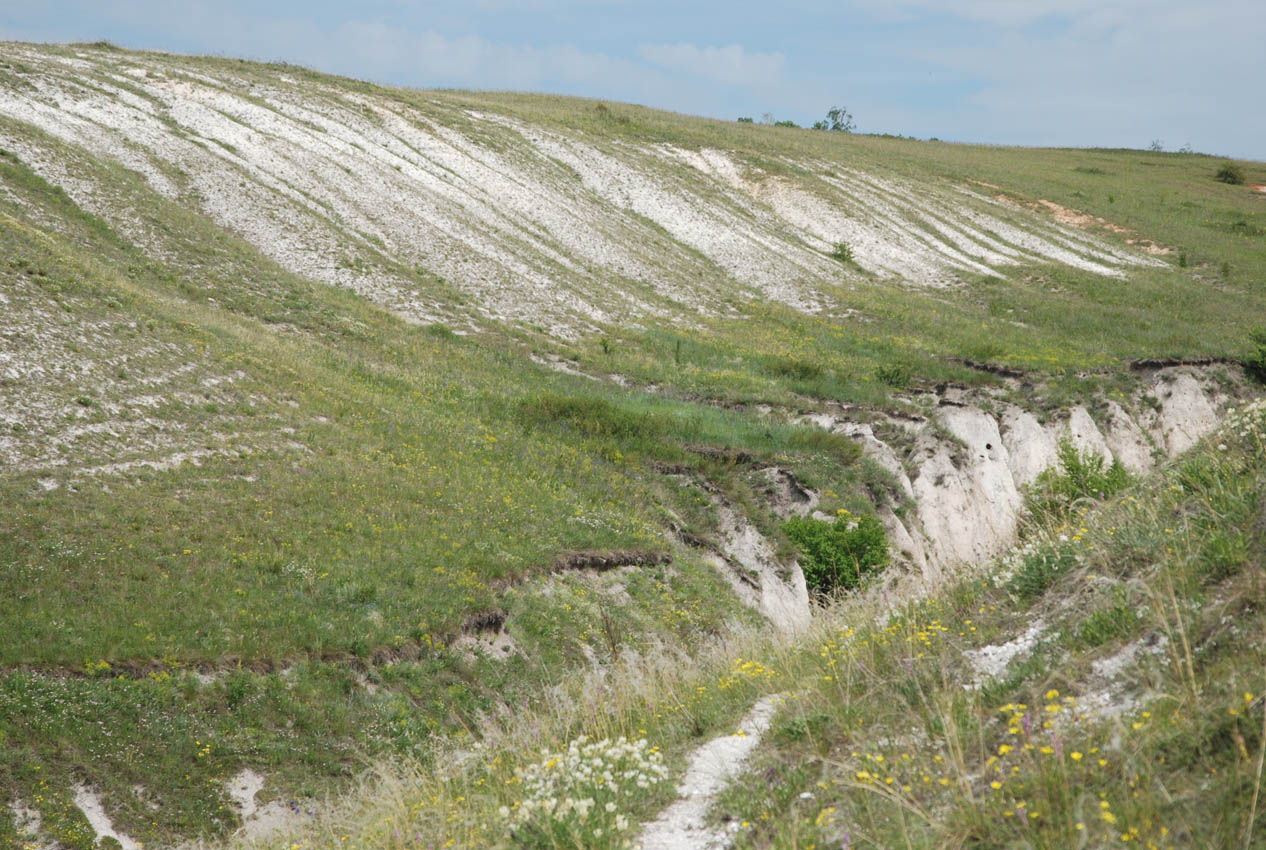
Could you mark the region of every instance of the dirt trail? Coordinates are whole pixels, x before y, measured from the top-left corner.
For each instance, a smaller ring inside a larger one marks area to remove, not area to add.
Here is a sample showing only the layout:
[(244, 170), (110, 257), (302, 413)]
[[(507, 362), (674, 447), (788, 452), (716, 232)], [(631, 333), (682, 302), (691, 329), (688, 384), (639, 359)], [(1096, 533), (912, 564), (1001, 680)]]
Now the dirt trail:
[(770, 695), (758, 701), (741, 723), (738, 731), (714, 739), (696, 749), (691, 758), (689, 767), (678, 789), (679, 799), (662, 812), (659, 817), (643, 830), (639, 844), (640, 850), (716, 850), (730, 845), (730, 836), (725, 830), (708, 827), (706, 816), (717, 795), (740, 770), (769, 727), (774, 714), (785, 698), (781, 695)]

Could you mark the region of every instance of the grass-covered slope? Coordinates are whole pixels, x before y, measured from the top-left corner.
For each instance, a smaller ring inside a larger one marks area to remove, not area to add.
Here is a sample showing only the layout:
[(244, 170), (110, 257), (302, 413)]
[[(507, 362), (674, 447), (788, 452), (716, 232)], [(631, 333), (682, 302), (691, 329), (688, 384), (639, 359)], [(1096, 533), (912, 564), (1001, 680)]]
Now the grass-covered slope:
[[(765, 493), (773, 466), (821, 494), (823, 511), (904, 508), (890, 478), (849, 439), (801, 423), (800, 414), (854, 401), (866, 415), (914, 410), (919, 393), (946, 382), (1048, 411), (1102, 392), (1135, 390), (1127, 361), (1152, 357), (1241, 357), (1265, 310), (1262, 193), (1216, 182), (1211, 158), (1134, 152), (991, 149), (737, 125), (574, 99), (385, 89), (290, 67), (76, 46), (0, 45), (0, 585), (0, 801), (0, 841), (39, 814), (41, 841), (85, 850), (95, 840), (75, 791), (96, 793), (120, 833), (154, 846), (237, 827), (228, 780), (248, 766), (269, 779), (258, 801), (316, 799), (376, 757), (427, 754), (437, 738), (467, 739), (489, 718), (527, 704), (576, 670), (638, 653), (704, 650), (761, 621), (733, 591), (755, 583), (721, 548), (720, 503), (768, 538), (785, 568), (794, 552)], [(635, 706), (593, 731), (646, 729), (676, 746), (734, 719), (743, 707), (729, 695), (699, 693), (697, 704), (654, 719)], [(559, 708), (558, 739), (590, 722)], [(980, 364), (1023, 373), (1016, 386)], [(1261, 165), (1247, 164), (1249, 183), (1266, 183)]]
[(931, 599), (899, 605), (875, 622), (865, 607), (845, 606), (832, 613), (834, 624), (800, 652), (771, 663), (796, 692), (750, 777), (727, 792), (718, 812), (743, 823), (739, 847), (1062, 847), (1132, 845), (1148, 847), (1259, 847), (1266, 841), (1261, 824), (1263, 735), (1262, 566), (1266, 550), (1266, 410), (1258, 404), (1232, 415), (1221, 432), (1152, 479), (1105, 506), (1081, 510), (1068, 525), (1036, 529), (1010, 556)]
[[(757, 698), (778, 693), (781, 706), (745, 774), (716, 800), (708, 816), (742, 848), (1035, 847), (1261, 847), (1266, 841), (1261, 825), (1264, 736), (1262, 564), (1266, 543), (1266, 407), (1259, 403), (1234, 413), (1211, 440), (1104, 504), (1081, 500), (1067, 525), (1035, 525), (1020, 546), (999, 561), (970, 571), (933, 598), (897, 601), (877, 593), (849, 599), (820, 613), (811, 632), (790, 645), (756, 634), (690, 662), (616, 665), (605, 685), (573, 683), (556, 702), (497, 720), (483, 746), (464, 760), (383, 773), (294, 839), (297, 847), (404, 847), (417, 840), (453, 847), (621, 847), (675, 795), (671, 787), (693, 742), (710, 731), (733, 734), (738, 719)], [(669, 767), (669, 780), (635, 783), (612, 796), (598, 773), (575, 775), (570, 742), (614, 741), (639, 739)], [(582, 817), (547, 795), (561, 788), (573, 799), (614, 800), (613, 808)]]

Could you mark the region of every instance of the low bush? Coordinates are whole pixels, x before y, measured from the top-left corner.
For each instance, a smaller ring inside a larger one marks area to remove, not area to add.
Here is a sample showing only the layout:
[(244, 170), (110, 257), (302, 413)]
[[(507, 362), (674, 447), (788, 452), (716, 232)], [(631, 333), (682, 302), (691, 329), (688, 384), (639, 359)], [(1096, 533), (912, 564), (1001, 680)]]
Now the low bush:
[(843, 263), (851, 263), (854, 259), (854, 252), (851, 246), (845, 242), (840, 241), (834, 244), (828, 255)]
[(552, 394), (546, 393), (534, 399), (524, 400), (519, 406), (518, 417), (525, 424), (536, 426), (561, 425), (592, 438), (611, 438), (619, 441), (642, 440), (659, 438), (668, 430), (669, 422), (667, 417), (623, 408), (598, 398)]
[(1101, 456), (1090, 452), (1082, 453), (1068, 439), (1060, 441), (1058, 449), (1059, 465), (1041, 473), (1027, 494), (1026, 505), (1031, 518), (1059, 523), (1067, 520), (1077, 502), (1086, 499), (1102, 500), (1122, 490), (1132, 482), (1132, 475), (1115, 459), (1109, 466)]
[(1029, 602), (1042, 596), (1050, 586), (1061, 577), (1072, 570), (1078, 563), (1076, 552), (1069, 546), (1041, 546), (1024, 554), (1014, 574), (1007, 585), (1008, 591), (1023, 601)]
[(873, 516), (854, 517), (843, 511), (833, 522), (806, 517), (793, 517), (783, 524), (785, 535), (800, 547), (802, 567), (809, 589), (824, 596), (840, 590), (856, 589), (869, 576), (880, 572), (890, 562), (890, 550), (883, 525)]
[(1245, 181), (1245, 176), (1243, 171), (1238, 165), (1228, 162), (1222, 164), (1215, 173), (1215, 179), (1228, 184), (1235, 185), (1242, 185)]
[(894, 389), (903, 389), (909, 386), (912, 377), (912, 373), (909, 367), (901, 364), (893, 364), (876, 367), (875, 376), (878, 381)]
[(1261, 383), (1266, 384), (1266, 328), (1262, 328), (1250, 334), (1250, 339), (1254, 346), (1253, 350), (1244, 361), (1244, 367), (1249, 376)]
[(776, 376), (800, 380), (815, 380), (823, 377), (824, 371), (821, 365), (814, 362), (788, 357), (779, 357), (771, 360), (765, 365), (764, 370)]

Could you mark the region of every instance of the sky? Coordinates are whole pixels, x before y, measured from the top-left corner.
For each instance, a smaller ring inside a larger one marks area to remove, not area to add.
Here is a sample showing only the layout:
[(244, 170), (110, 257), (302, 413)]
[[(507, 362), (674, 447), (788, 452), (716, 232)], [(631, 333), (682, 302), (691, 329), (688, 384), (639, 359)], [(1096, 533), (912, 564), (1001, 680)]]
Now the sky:
[(0, 0), (0, 40), (67, 42), (104, 39), (129, 47), (289, 62), (372, 81), (423, 88), (493, 89), (583, 95), (720, 118), (771, 116), (807, 125), (838, 105), (853, 114), (858, 131), (1000, 144), (1145, 148), (1157, 140), (1162, 146), (1266, 161), (1266, 0), (781, 0), (777, 3), (707, 0), (357, 0)]

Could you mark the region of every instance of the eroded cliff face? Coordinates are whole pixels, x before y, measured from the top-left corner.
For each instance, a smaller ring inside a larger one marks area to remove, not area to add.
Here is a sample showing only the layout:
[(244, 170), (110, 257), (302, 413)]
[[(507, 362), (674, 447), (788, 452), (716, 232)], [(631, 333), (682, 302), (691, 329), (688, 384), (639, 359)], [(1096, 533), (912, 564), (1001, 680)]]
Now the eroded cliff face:
[(891, 474), (911, 508), (898, 514), (889, 506), (880, 510), (896, 558), (909, 564), (924, 581), (935, 582), (950, 568), (995, 557), (1014, 541), (1019, 527), (1025, 490), (1044, 470), (1058, 466), (1057, 447), (1065, 439), (1082, 452), (1118, 461), (1133, 474), (1144, 474), (1157, 463), (1185, 451), (1216, 427), (1222, 409), (1231, 401), (1226, 388), (1237, 380), (1234, 367), (1171, 366), (1149, 372), (1131, 399), (1101, 399), (1041, 417), (1037, 411), (952, 387), (921, 397), (927, 415), (887, 420), (901, 439), (888, 441), (876, 436), (874, 425), (851, 420), (847, 414), (818, 414), (806, 418), (814, 424), (857, 439), (865, 455)]

